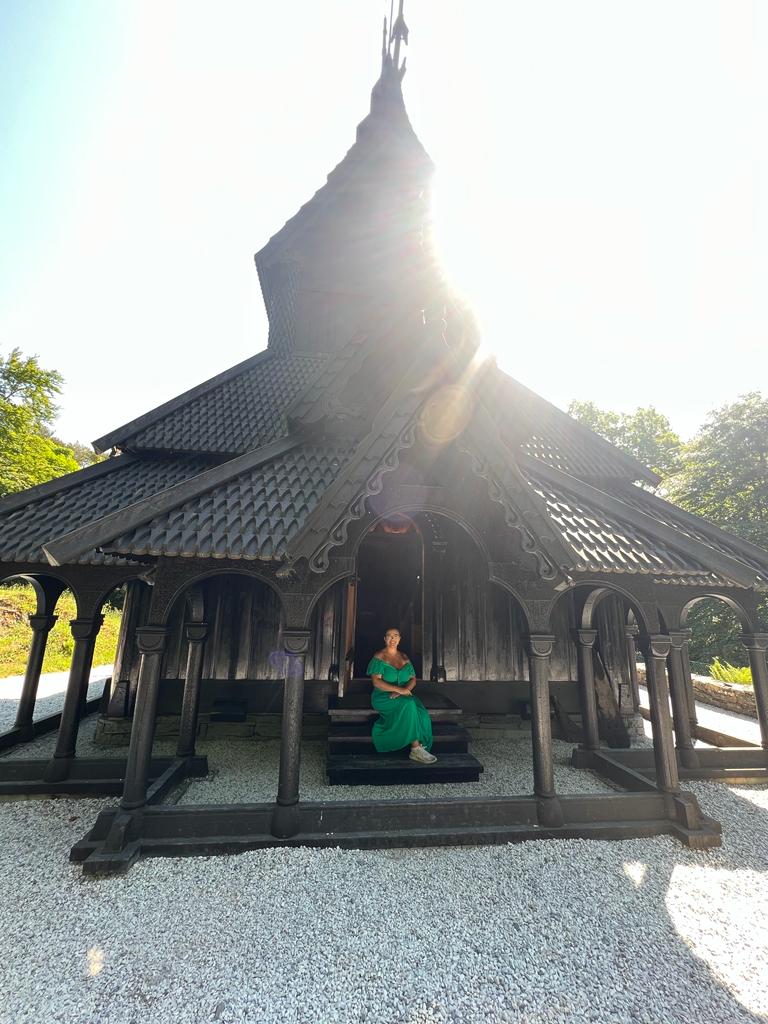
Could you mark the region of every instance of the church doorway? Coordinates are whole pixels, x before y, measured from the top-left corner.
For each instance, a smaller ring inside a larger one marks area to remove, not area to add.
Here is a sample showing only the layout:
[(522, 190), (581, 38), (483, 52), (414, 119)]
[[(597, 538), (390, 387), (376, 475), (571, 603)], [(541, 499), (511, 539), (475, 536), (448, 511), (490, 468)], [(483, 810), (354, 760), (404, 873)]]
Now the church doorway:
[(385, 629), (397, 628), (402, 636), (401, 649), (410, 657), (418, 678), (422, 676), (423, 591), (424, 554), (421, 534), (413, 520), (404, 516), (395, 516), (378, 523), (365, 538), (358, 552), (358, 578), (354, 649), (354, 677), (364, 677), (371, 656), (383, 647)]

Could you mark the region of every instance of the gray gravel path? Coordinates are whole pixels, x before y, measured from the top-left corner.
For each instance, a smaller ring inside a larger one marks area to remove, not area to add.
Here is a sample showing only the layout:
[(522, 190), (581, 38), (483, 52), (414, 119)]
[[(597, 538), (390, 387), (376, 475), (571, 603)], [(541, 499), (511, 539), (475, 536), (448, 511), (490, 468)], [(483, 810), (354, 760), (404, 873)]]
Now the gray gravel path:
[[(725, 843), (721, 850), (693, 854), (668, 837), (620, 842), (535, 842), (509, 846), (405, 851), (269, 850), (228, 857), (141, 861), (125, 878), (87, 880), (66, 860), (69, 848), (89, 826), (103, 801), (63, 799), (0, 803), (0, 902), (1, 1024), (161, 1024), (199, 1024), (203, 1022), (433, 1024), (622, 1022), (739, 1024), (768, 1020), (768, 788), (698, 784), (693, 787), (706, 811), (724, 823)], [(209, 751), (219, 774), (191, 784), (182, 799), (272, 799), (276, 775), (270, 746), (231, 741)], [(490, 787), (531, 776), (526, 742), (511, 759), (508, 741), (487, 740), (474, 744), (481, 759), (488, 761)], [(322, 744), (306, 744), (304, 774), (308, 797), (321, 776)], [(557, 782), (562, 791), (604, 786), (588, 773), (574, 773), (560, 763)], [(339, 797), (367, 795), (363, 789), (333, 788)], [(568, 747), (557, 744), (559, 762)]]

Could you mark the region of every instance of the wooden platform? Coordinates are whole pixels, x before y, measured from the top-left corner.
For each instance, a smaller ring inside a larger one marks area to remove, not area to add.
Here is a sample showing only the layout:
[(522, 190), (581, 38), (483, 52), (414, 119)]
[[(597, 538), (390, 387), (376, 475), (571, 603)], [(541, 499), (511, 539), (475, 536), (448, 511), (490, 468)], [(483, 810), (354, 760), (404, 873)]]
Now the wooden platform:
[(329, 785), (388, 785), (477, 782), (484, 767), (469, 751), (470, 734), (460, 723), (462, 710), (440, 694), (425, 694), (424, 701), (433, 723), (434, 740), (432, 750), (438, 759), (434, 765), (421, 765), (409, 759), (410, 748), (385, 754), (377, 753), (371, 739), (372, 725), (378, 714), (370, 705), (370, 694), (357, 693), (341, 699), (333, 698), (329, 704), (329, 720), (326, 772)]

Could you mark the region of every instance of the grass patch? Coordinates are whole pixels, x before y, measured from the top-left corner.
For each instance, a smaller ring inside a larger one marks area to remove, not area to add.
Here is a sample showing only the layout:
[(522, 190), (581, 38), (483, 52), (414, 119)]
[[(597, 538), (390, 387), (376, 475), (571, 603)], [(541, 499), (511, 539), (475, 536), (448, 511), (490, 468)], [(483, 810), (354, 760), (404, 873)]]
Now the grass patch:
[[(36, 612), (36, 597), (31, 586), (23, 584), (11, 584), (0, 587), (0, 677), (24, 674), (32, 633), (27, 620), (28, 616)], [(64, 671), (69, 669), (74, 643), (69, 626), (69, 621), (77, 616), (75, 599), (71, 592), (65, 591), (59, 599), (55, 611), (58, 619), (49, 636), (42, 672)], [(112, 664), (115, 655), (122, 613), (106, 605), (103, 610), (104, 622), (96, 642), (93, 665)]]
[(722, 662), (716, 657), (710, 667), (709, 674), (714, 680), (752, 687), (752, 680), (751, 669), (748, 667), (741, 667), (735, 666), (727, 662)]

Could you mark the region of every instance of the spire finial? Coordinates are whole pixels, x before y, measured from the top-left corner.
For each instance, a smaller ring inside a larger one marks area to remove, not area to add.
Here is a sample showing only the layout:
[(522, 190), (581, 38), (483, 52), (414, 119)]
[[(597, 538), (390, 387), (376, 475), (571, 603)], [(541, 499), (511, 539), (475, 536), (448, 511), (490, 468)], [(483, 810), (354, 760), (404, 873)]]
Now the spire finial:
[[(401, 79), (406, 72), (406, 58), (402, 58), (402, 65), (400, 65), (400, 43), (402, 42), (408, 46), (408, 27), (406, 24), (406, 19), (402, 15), (402, 5), (405, 0), (400, 0), (400, 4), (394, 24), (391, 29), (389, 36), (389, 40), (390, 46), (394, 41), (394, 51), (392, 54), (392, 61), (394, 64), (394, 69)], [(394, 9), (394, 0), (392, 0), (392, 6)]]

